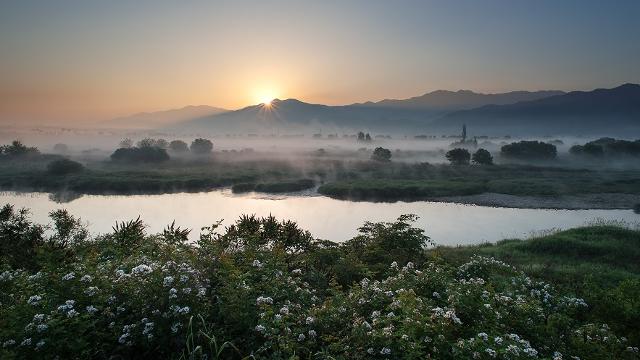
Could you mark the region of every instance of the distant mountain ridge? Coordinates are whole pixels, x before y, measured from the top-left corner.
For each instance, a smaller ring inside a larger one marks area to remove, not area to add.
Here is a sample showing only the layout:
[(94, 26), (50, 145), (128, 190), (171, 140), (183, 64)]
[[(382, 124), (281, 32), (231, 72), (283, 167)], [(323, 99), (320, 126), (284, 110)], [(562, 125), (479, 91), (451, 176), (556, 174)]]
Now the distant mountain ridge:
[(596, 89), (592, 91), (575, 91), (560, 95), (529, 101), (524, 101), (513, 104), (503, 105), (487, 105), (475, 109), (458, 111), (447, 114), (433, 123), (433, 127), (443, 129), (452, 129), (459, 128), (464, 122), (469, 126), (495, 131), (500, 130), (516, 134), (521, 133), (525, 130), (536, 133), (548, 133), (552, 131), (569, 134), (580, 135), (594, 133), (600, 133), (604, 130), (614, 133), (624, 134), (628, 132), (633, 132), (637, 134), (640, 130), (640, 85), (628, 83), (611, 89)]
[(559, 91), (539, 91), (535, 92), (519, 91), (501, 94), (479, 94), (465, 89), (457, 92), (440, 90), (420, 96), (403, 100), (384, 100), (376, 103), (370, 102), (339, 106), (333, 106), (306, 103), (296, 99), (274, 100), (271, 106), (255, 105), (213, 116), (207, 116), (186, 122), (171, 129), (175, 131), (242, 133), (261, 133), (310, 132), (333, 132), (361, 130), (395, 133), (415, 129), (426, 129), (427, 125), (439, 117), (449, 112), (495, 103), (499, 104), (525, 100), (539, 99), (548, 96), (563, 94)]
[(205, 116), (212, 116), (226, 112), (229, 110), (205, 105), (201, 105), (195, 106), (191, 105), (178, 109), (172, 109), (163, 111), (149, 112), (144, 112), (114, 119), (104, 122), (102, 125), (106, 127), (135, 129), (150, 129), (169, 126), (175, 126), (182, 122)]
[(424, 108), (447, 111), (469, 109), (491, 104), (499, 105), (510, 104), (522, 101), (534, 100), (552, 96), (565, 94), (563, 91), (550, 90), (540, 91), (516, 91), (504, 93), (489, 94), (477, 93), (470, 90), (460, 90), (456, 91), (438, 90), (419, 96), (401, 100), (393, 99), (387, 99), (377, 102), (370, 102), (353, 105), (383, 107), (387, 107), (411, 109), (419, 109)]

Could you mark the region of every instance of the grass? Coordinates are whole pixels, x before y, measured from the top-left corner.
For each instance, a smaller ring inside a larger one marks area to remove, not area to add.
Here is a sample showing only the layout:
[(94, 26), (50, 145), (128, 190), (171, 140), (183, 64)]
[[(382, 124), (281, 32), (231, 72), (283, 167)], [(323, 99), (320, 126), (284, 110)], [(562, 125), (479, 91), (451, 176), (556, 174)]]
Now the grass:
[(272, 158), (245, 160), (212, 157), (195, 161), (175, 159), (159, 164), (115, 164), (108, 161), (86, 163), (84, 172), (60, 176), (49, 174), (46, 169), (49, 159), (22, 161), (0, 161), (0, 188), (4, 190), (68, 191), (86, 194), (119, 193), (123, 194), (140, 193), (167, 193), (188, 191), (205, 191), (222, 187), (232, 186), (236, 192), (250, 191), (279, 192), (297, 191), (313, 187), (316, 180), (323, 184), (318, 191), (324, 195), (344, 199), (396, 201), (394, 200), (418, 200), (429, 197), (473, 195), (488, 192), (522, 196), (551, 196), (605, 193), (640, 194), (640, 170), (593, 170), (557, 167), (522, 165), (470, 166), (433, 165), (426, 163), (407, 163), (399, 162), (383, 163), (359, 160), (343, 160), (332, 158), (310, 158), (303, 161), (289, 161)]
[(439, 247), (431, 251), (432, 255), (439, 257), (447, 263), (462, 264), (473, 255), (490, 256), (513, 265), (532, 276), (550, 283), (585, 300), (590, 306), (590, 316), (594, 319), (607, 319), (608, 324), (617, 330), (631, 335), (636, 341), (640, 340), (640, 332), (637, 325), (640, 320), (640, 231), (612, 225), (601, 225), (577, 228), (524, 240), (510, 239), (491, 244), (455, 247)]

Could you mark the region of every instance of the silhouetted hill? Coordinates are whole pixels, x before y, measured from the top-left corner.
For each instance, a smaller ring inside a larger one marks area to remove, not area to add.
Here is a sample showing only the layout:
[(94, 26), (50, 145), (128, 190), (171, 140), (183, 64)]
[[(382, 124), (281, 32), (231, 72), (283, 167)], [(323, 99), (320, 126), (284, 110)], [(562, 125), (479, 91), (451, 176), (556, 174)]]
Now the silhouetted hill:
[(318, 131), (326, 132), (363, 130), (392, 133), (402, 133), (419, 129), (427, 131), (430, 122), (449, 111), (469, 108), (480, 105), (514, 102), (523, 99), (535, 99), (545, 96), (551, 96), (563, 93), (556, 91), (545, 91), (533, 92), (519, 91), (502, 94), (480, 94), (465, 90), (455, 92), (449, 91), (436, 91), (422, 96), (404, 100), (386, 100), (376, 103), (371, 102), (341, 106), (331, 106), (307, 103), (294, 99), (274, 100), (270, 108), (260, 104), (213, 116), (208, 116), (174, 127), (174, 131), (241, 133), (282, 133)]
[(433, 127), (441, 130), (458, 129), (463, 124), (473, 127), (478, 132), (486, 133), (499, 131), (503, 133), (518, 134), (566, 134), (570, 135), (603, 134), (625, 134), (630, 131), (636, 134), (640, 131), (640, 85), (634, 84), (626, 84), (610, 89), (598, 89), (586, 92), (576, 91), (537, 100), (520, 102), (508, 105), (489, 105), (470, 110), (457, 111), (444, 116), (433, 123)]
[(105, 127), (120, 128), (143, 129), (147, 129), (170, 126), (174, 126), (182, 122), (206, 116), (210, 116), (226, 112), (229, 110), (203, 105), (199, 106), (188, 106), (178, 109), (173, 109), (164, 111), (150, 112), (145, 112), (131, 115), (110, 120), (101, 125)]
[(450, 91), (442, 90), (438, 90), (423, 95), (401, 100), (387, 99), (377, 102), (369, 102), (361, 104), (353, 104), (358, 105), (378, 107), (388, 107), (410, 109), (425, 109), (447, 111), (451, 111), (469, 109), (491, 104), (499, 105), (510, 104), (523, 101), (535, 100), (552, 96), (564, 94), (562, 91), (537, 91), (533, 92), (525, 91), (516, 91), (504, 93), (490, 94), (476, 93), (469, 90)]

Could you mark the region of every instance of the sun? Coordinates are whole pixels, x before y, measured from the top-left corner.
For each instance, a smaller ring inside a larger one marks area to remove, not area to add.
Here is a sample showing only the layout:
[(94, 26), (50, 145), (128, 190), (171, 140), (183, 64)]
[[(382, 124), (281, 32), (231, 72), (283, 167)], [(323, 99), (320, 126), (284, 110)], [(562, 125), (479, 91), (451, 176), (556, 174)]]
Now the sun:
[(263, 104), (265, 106), (271, 106), (272, 103), (275, 98), (276, 100), (276, 92), (271, 90), (265, 90), (258, 92), (256, 95), (256, 100), (259, 104)]

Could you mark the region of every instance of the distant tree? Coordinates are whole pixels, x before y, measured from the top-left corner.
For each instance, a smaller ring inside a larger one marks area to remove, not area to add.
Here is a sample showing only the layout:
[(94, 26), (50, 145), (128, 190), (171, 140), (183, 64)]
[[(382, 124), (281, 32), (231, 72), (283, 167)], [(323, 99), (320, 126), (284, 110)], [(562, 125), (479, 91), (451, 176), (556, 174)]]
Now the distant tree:
[(365, 134), (362, 132), (358, 132), (357, 139), (359, 141), (365, 141)]
[(137, 147), (140, 148), (145, 148), (156, 147), (156, 140), (151, 138), (144, 138), (137, 142)]
[(448, 161), (453, 165), (468, 165), (470, 161), (471, 155), (467, 149), (460, 148), (456, 148), (447, 152), (445, 155)]
[(69, 148), (67, 144), (62, 143), (58, 143), (53, 146), (53, 151), (56, 153), (61, 154), (65, 154), (69, 152)]
[(154, 147), (144, 147), (140, 148), (136, 147), (130, 148), (119, 148), (110, 156), (113, 161), (134, 163), (157, 162), (163, 162), (169, 160), (170, 158), (165, 149)]
[(596, 157), (600, 157), (604, 155), (604, 151), (603, 147), (592, 142), (582, 145), (575, 145), (570, 148), (569, 151), (572, 155)]
[(0, 146), (0, 155), (8, 157), (16, 157), (28, 155), (36, 155), (40, 154), (39, 150), (35, 147), (28, 147), (23, 144), (18, 140), (14, 140), (10, 145), (6, 145)]
[(190, 149), (189, 148), (187, 143), (181, 140), (174, 140), (170, 142), (169, 147), (170, 150), (176, 153), (182, 153), (186, 152)]
[(381, 162), (389, 162), (391, 159), (392, 155), (390, 150), (385, 148), (379, 147), (377, 147), (373, 152), (371, 158), (373, 160)]
[(472, 156), (472, 160), (475, 164), (484, 165), (493, 165), (493, 158), (490, 152), (485, 149), (480, 148)]
[(159, 148), (166, 149), (168, 148), (169, 144), (167, 140), (163, 139), (156, 139), (155, 142), (155, 146)]
[(510, 158), (524, 160), (554, 160), (557, 156), (557, 150), (555, 145), (537, 141), (521, 141), (505, 145), (501, 147), (501, 155), (506, 158)]
[(54, 175), (64, 175), (81, 172), (85, 169), (83, 165), (75, 161), (69, 159), (63, 158), (65, 159), (60, 159), (50, 162), (47, 166), (47, 173)]
[(191, 143), (190, 148), (191, 152), (195, 154), (206, 154), (211, 153), (211, 152), (213, 148), (213, 144), (210, 140), (201, 138), (197, 138)]
[(365, 137), (365, 141), (370, 142), (372, 139), (369, 133), (366, 133)]
[(119, 146), (121, 148), (129, 148), (133, 147), (133, 141), (129, 138), (125, 138), (120, 141)]

